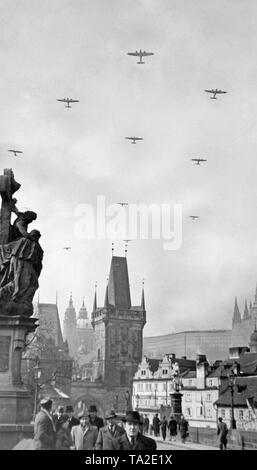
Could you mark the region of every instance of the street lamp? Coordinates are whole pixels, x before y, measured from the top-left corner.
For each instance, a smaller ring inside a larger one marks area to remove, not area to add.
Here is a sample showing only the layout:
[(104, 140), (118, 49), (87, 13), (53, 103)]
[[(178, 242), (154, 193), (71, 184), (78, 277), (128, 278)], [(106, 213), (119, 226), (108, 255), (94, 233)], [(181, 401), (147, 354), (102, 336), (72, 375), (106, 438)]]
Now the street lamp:
[(236, 384), (236, 377), (235, 373), (231, 373), (233, 374), (227, 374), (228, 382), (228, 387), (230, 388), (231, 398), (231, 423), (230, 425), (231, 429), (236, 429), (236, 421), (234, 415), (234, 388)]
[(136, 409), (138, 412), (139, 405), (139, 401), (140, 397), (137, 393), (136, 398)]
[(34, 420), (37, 413), (37, 408), (38, 396), (40, 387), (39, 383), (41, 376), (42, 369), (39, 365), (39, 359), (37, 359), (36, 366), (33, 367), (34, 371), (35, 388), (34, 405), (34, 413), (33, 411)]

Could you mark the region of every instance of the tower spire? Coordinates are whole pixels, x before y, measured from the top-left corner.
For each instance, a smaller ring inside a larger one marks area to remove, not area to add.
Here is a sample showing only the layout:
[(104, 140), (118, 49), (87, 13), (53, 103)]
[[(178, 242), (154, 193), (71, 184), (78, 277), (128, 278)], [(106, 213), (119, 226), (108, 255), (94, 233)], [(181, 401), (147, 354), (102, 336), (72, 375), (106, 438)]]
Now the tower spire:
[(112, 243), (112, 258), (114, 255), (114, 243)]
[(72, 292), (70, 292), (69, 307), (73, 307), (73, 301), (72, 296)]
[(93, 310), (94, 312), (97, 308), (97, 280), (95, 283), (95, 292), (94, 299)]
[(238, 306), (237, 301), (237, 297), (235, 297), (235, 303), (233, 317), (232, 322), (232, 326), (233, 326), (241, 322), (241, 316)]
[(245, 298), (245, 305), (243, 319), (245, 320), (249, 318), (249, 312), (247, 304), (247, 300)]
[(106, 289), (105, 296), (104, 307), (107, 308), (109, 304), (108, 299), (108, 282), (109, 278), (107, 276), (107, 280)]
[(142, 293), (141, 302), (141, 306), (142, 310), (145, 310), (145, 303), (144, 288), (144, 281), (145, 281), (143, 278), (142, 283)]

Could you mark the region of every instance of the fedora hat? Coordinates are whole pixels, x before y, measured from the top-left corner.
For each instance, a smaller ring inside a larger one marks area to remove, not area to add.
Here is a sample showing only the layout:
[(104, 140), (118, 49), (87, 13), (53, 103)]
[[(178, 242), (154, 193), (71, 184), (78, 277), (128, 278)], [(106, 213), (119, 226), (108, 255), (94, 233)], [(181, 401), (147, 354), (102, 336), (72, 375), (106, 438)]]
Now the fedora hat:
[(140, 424), (141, 421), (139, 413), (136, 411), (128, 411), (125, 416), (122, 420), (122, 421), (127, 422), (131, 422), (136, 424)]
[(49, 397), (45, 397), (40, 400), (40, 405), (44, 405), (43, 406), (47, 404), (51, 404), (50, 403), (52, 404), (52, 399)]
[(117, 416), (114, 410), (113, 409), (108, 411), (105, 413), (105, 419), (115, 418)]
[(90, 405), (89, 410), (87, 411), (92, 412), (97, 412), (97, 409), (95, 405)]

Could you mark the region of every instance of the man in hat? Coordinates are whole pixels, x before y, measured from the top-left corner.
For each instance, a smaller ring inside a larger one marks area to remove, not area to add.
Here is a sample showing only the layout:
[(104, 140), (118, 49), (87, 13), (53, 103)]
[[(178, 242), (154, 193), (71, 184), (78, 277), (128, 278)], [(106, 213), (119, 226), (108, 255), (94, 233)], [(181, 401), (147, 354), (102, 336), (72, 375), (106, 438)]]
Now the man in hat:
[(90, 425), (89, 413), (83, 411), (83, 412), (79, 413), (78, 417), (80, 421), (80, 424), (72, 427), (71, 431), (71, 435), (73, 443), (73, 449), (78, 450), (94, 450), (98, 434), (98, 427)]
[(57, 432), (60, 425), (60, 419), (61, 417), (64, 413), (64, 407), (62, 406), (58, 406), (56, 410), (53, 414), (53, 418), (56, 430), (56, 432)]
[(90, 405), (88, 412), (89, 410), (90, 421), (91, 425), (95, 426), (99, 429), (98, 430), (104, 426), (104, 424), (103, 419), (97, 416), (97, 409), (95, 405)]
[(65, 409), (65, 413), (68, 414), (69, 418), (69, 429), (71, 430), (73, 426), (76, 426), (80, 424), (80, 422), (74, 415), (74, 410), (72, 405), (67, 405)]
[(51, 414), (52, 404), (52, 400), (48, 397), (43, 399), (42, 399), (40, 403), (41, 407), (35, 418), (34, 429), (34, 442), (35, 450), (55, 450), (55, 435), (56, 431), (52, 415)]
[(121, 436), (125, 433), (124, 429), (120, 426), (116, 424), (115, 420), (117, 416), (114, 410), (112, 410), (105, 413), (106, 425), (99, 430), (98, 436), (95, 447), (96, 450), (115, 450), (114, 444), (114, 440)]
[(123, 420), (125, 423), (125, 433), (121, 436), (115, 440), (114, 444), (115, 450), (156, 450), (157, 446), (155, 440), (152, 439), (143, 435), (139, 432), (140, 420), (140, 414), (136, 411), (127, 411), (125, 418)]

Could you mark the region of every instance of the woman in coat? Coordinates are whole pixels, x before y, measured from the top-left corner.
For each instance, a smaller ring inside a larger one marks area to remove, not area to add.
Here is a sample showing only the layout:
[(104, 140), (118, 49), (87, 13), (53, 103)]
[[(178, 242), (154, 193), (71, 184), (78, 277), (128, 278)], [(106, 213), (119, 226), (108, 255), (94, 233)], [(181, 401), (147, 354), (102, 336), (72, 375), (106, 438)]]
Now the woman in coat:
[(181, 439), (182, 443), (185, 443), (185, 440), (188, 435), (188, 421), (182, 415), (180, 423), (180, 431)]

